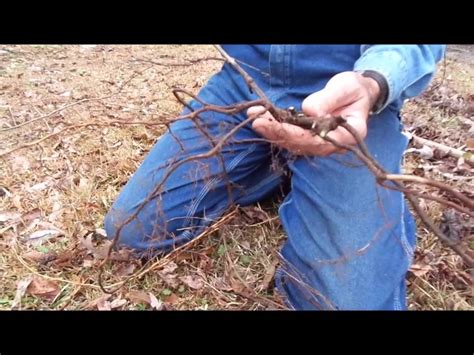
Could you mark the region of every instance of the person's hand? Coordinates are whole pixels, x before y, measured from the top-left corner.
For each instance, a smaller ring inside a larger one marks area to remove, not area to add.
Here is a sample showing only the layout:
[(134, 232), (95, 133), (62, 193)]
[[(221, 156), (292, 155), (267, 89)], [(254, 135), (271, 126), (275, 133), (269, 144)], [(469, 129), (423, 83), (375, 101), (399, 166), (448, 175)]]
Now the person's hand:
[[(356, 72), (344, 72), (334, 76), (321, 91), (309, 95), (302, 103), (302, 111), (306, 116), (327, 117), (333, 117), (342, 116), (364, 139), (367, 133), (367, 121), (370, 112), (380, 93), (380, 88), (377, 82), (373, 79), (365, 77)], [(270, 141), (298, 155), (312, 155), (325, 156), (340, 151), (335, 146), (319, 137), (313, 135), (310, 131), (291, 124), (277, 122), (270, 113), (266, 113), (253, 120), (253, 127), (257, 132)], [(339, 127), (327, 135), (338, 142), (351, 145), (357, 143), (352, 135), (342, 127)], [(262, 106), (255, 106), (248, 109), (247, 114), (253, 115), (265, 110)]]

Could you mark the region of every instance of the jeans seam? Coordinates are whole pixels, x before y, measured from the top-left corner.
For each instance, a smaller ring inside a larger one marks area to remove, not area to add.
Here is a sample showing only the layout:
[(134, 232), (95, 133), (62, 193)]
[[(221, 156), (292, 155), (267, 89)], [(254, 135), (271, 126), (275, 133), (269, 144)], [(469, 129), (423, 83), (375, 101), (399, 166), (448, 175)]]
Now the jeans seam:
[(405, 216), (405, 205), (404, 201), (403, 196), (403, 194), (401, 198), (402, 200), (401, 221), (401, 242), (404, 250), (408, 257), (408, 263), (412, 263), (411, 262), (414, 252), (413, 248), (410, 246), (406, 235)]
[[(211, 188), (215, 186), (215, 184), (222, 180), (221, 178), (213, 177), (210, 181), (205, 184), (199, 193), (197, 198), (192, 204), (186, 216), (185, 225), (187, 225), (190, 223), (190, 219), (195, 213), (197, 208), (204, 198), (209, 192)], [(247, 156), (251, 153), (256, 150), (256, 145), (252, 144), (248, 149), (242, 152), (233, 159), (229, 164), (227, 168), (228, 172), (232, 171), (236, 166), (239, 163)]]
[(250, 194), (258, 190), (269, 182), (280, 178), (281, 176), (281, 174), (272, 174), (264, 179), (259, 183), (246, 191), (246, 194)]

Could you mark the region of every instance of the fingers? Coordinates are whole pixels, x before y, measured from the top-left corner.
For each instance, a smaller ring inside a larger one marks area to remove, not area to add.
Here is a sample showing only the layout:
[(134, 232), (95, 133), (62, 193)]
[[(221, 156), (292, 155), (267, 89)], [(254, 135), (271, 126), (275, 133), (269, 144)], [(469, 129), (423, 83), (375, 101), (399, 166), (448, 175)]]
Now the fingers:
[(344, 72), (336, 75), (329, 80), (325, 88), (309, 96), (303, 101), (302, 108), (304, 113), (308, 115), (322, 117), (330, 114), (333, 115), (338, 115), (337, 111), (339, 111), (346, 107), (355, 103), (360, 100), (368, 100), (367, 95), (367, 91), (364, 86), (363, 86), (357, 73), (351, 72)]
[(343, 86), (327, 86), (327, 87), (306, 97), (302, 104), (302, 109), (305, 114), (309, 116), (324, 117), (331, 115), (354, 102), (353, 89)]
[[(334, 153), (344, 153), (343, 149), (339, 148), (319, 137), (314, 135), (311, 131), (302, 128), (295, 125), (285, 123), (281, 123), (274, 119), (270, 113), (265, 111), (264, 106), (255, 106), (248, 109), (247, 114), (250, 116), (256, 116), (261, 115), (254, 120), (252, 124), (254, 130), (269, 141), (282, 147), (298, 155), (314, 155), (325, 156)], [(341, 114), (346, 118), (348, 124), (352, 126), (359, 134), (364, 139), (367, 133), (367, 123), (362, 110), (351, 108), (346, 109), (343, 109)], [(329, 132), (328, 136), (337, 142), (350, 145), (353, 145), (357, 143), (352, 134), (342, 127), (338, 127), (336, 130)]]
[(332, 95), (328, 95), (326, 91), (322, 90), (317, 92), (310, 95), (303, 101), (302, 106), (302, 110), (306, 115), (310, 116), (321, 117), (325, 117), (339, 107), (338, 99)]
[(266, 111), (264, 106), (251, 106), (247, 111), (247, 116), (257, 116), (261, 115), (262, 118), (266, 118), (268, 119), (273, 118), (273, 117), (270, 112)]
[(281, 142), (283, 144), (286, 142), (296, 139), (307, 139), (308, 137), (312, 137), (310, 131), (304, 129), (300, 127), (293, 125), (279, 122), (273, 119), (269, 119), (264, 117), (258, 117), (253, 123), (253, 128), (259, 133), (267, 138), (272, 140)]
[(319, 137), (313, 135), (310, 131), (291, 124), (277, 122), (276, 120), (270, 120), (266, 118), (257, 118), (253, 123), (253, 128), (261, 135), (271, 142), (280, 146), (298, 155), (318, 155), (323, 156), (333, 153), (336, 149), (332, 144), (328, 143)]
[[(338, 127), (337, 129), (328, 133), (328, 136), (338, 142), (349, 145), (353, 145), (357, 144), (356, 140), (352, 134), (343, 127)], [(366, 119), (356, 116), (348, 116), (345, 121), (356, 130), (363, 140), (367, 134), (367, 126)]]

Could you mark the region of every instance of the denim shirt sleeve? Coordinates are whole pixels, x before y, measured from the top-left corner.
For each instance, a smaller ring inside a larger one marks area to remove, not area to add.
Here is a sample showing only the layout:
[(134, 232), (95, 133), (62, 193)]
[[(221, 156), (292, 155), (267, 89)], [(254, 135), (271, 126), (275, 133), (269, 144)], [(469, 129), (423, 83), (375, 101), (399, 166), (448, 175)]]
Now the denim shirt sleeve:
[(434, 75), (436, 70), (436, 65), (443, 57), (446, 45), (361, 45), (361, 56), (356, 62), (353, 69), (358, 71), (367, 70), (373, 70), (378, 72), (384, 76), (387, 81), (388, 87), (388, 92), (387, 99), (385, 103), (378, 112), (382, 111), (385, 107), (397, 100), (401, 101), (421, 94), (427, 87)]

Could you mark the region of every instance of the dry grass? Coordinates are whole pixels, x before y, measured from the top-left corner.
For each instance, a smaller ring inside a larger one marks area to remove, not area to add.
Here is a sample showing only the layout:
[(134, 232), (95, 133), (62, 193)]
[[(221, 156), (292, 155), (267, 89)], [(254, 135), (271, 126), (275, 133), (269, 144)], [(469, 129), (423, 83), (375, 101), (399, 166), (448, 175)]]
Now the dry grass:
[[(43, 309), (278, 309), (282, 303), (273, 292), (271, 279), (277, 260), (276, 254), (285, 237), (276, 214), (278, 201), (269, 201), (257, 206), (235, 211), (219, 230), (208, 233), (195, 243), (165, 260), (145, 265), (140, 261), (117, 261), (108, 265), (105, 276), (108, 285), (119, 283), (132, 273), (153, 265), (152, 271), (130, 280), (113, 296), (104, 296), (97, 284), (98, 267), (105, 243), (101, 233), (103, 217), (120, 190), (164, 128), (157, 126), (123, 126), (111, 124), (100, 127), (84, 127), (66, 132), (37, 145), (17, 151), (2, 160), (0, 168), (0, 276), (0, 308)], [(92, 48), (73, 46), (15, 46), (0, 49), (0, 126), (1, 132), (0, 153), (72, 125), (95, 120), (151, 120), (178, 113), (181, 109), (172, 96), (171, 88), (178, 85), (195, 93), (220, 66), (219, 62), (205, 62), (186, 67), (162, 67), (132, 60), (138, 58), (173, 62), (216, 54), (212, 46), (99, 46)], [(472, 285), (457, 256), (442, 246), (421, 227), (415, 273), (410, 274), (409, 309), (474, 309)], [(420, 125), (421, 135), (457, 147), (463, 145), (469, 134), (462, 126), (473, 120), (462, 111), (453, 112), (449, 105), (433, 107), (434, 90), (406, 107), (407, 125)], [(451, 90), (444, 95), (458, 94), (460, 98), (471, 98), (473, 69), (469, 64), (448, 60), (443, 86)], [(464, 179), (452, 180), (426, 165), (437, 166), (437, 160), (428, 161), (409, 153), (406, 168), (410, 172), (421, 170), (429, 176), (444, 179), (460, 187), (472, 184), (468, 172), (458, 171), (453, 174)], [(125, 83), (121, 93), (106, 99), (85, 102), (17, 129), (4, 130), (79, 100), (112, 95)], [(427, 204), (430, 215), (439, 220), (442, 210), (436, 204)], [(32, 241), (35, 231), (57, 230), (47, 237)], [(31, 284), (21, 298), (21, 285)], [(441, 80), (443, 72), (441, 68), (435, 85)], [(80, 242), (86, 236), (90, 242)]]

